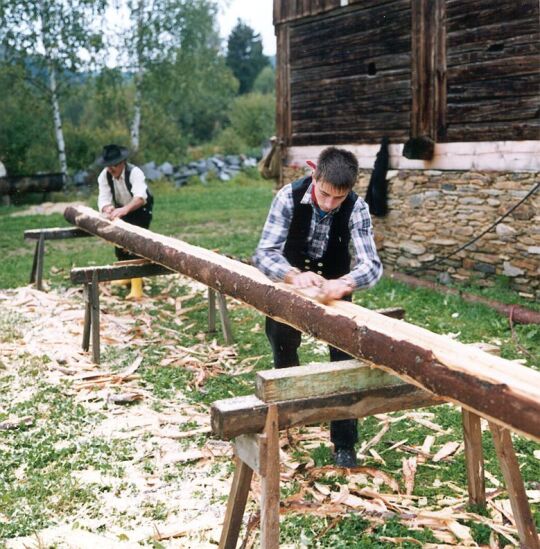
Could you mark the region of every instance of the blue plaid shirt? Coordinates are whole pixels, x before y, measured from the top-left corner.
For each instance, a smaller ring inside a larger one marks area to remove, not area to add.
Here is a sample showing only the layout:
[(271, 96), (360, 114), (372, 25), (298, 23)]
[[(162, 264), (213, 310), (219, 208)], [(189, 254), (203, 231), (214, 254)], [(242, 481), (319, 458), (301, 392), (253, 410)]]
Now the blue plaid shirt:
[[(292, 219), (294, 205), (292, 191), (292, 185), (288, 184), (278, 192), (273, 201), (263, 230), (261, 238), (253, 258), (253, 263), (257, 268), (274, 281), (282, 281), (287, 273), (293, 268), (284, 256), (283, 252)], [(362, 198), (357, 198), (348, 223), (354, 250), (351, 271), (347, 276), (355, 282), (355, 289), (367, 288), (373, 286), (382, 276), (382, 264), (378, 256), (373, 238), (373, 230), (368, 207)], [(340, 208), (328, 213), (321, 218), (312, 199), (313, 182), (309, 187), (301, 200), (301, 204), (312, 204), (313, 212), (308, 239), (308, 255), (313, 259), (317, 259), (323, 256), (329, 239), (329, 233), (333, 216)]]

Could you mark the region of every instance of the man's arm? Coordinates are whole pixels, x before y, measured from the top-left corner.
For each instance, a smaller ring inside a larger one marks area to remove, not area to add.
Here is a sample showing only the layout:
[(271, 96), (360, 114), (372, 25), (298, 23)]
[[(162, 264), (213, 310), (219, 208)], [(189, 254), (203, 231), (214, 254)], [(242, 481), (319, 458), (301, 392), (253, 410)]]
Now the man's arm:
[(289, 184), (281, 189), (273, 199), (262, 233), (258, 246), (252, 259), (255, 266), (266, 275), (274, 281), (283, 281), (287, 275), (295, 273), (295, 270), (283, 255), (283, 251), (292, 218), (293, 206), (292, 189)]
[(354, 260), (351, 272), (343, 278), (351, 280), (354, 285), (353, 290), (360, 289), (365, 289), (374, 286), (381, 277), (383, 272), (383, 266), (377, 252), (373, 236), (373, 229), (368, 207), (362, 199), (358, 198), (350, 218), (349, 225), (354, 251)]
[(98, 177), (98, 187), (99, 191), (98, 200), (98, 209), (101, 213), (108, 214), (114, 209), (113, 198), (110, 188), (107, 181), (106, 170), (105, 168)]
[(117, 218), (121, 218), (125, 216), (132, 211), (136, 210), (143, 206), (146, 202), (140, 197), (134, 196), (129, 203), (121, 207), (112, 209), (107, 212), (103, 211), (108, 214), (110, 220), (113, 220)]
[(141, 205), (142, 206), (146, 204), (148, 196), (147, 191), (148, 187), (146, 183), (145, 176), (142, 170), (138, 166), (133, 166), (130, 173), (131, 191), (133, 197), (140, 197), (143, 201)]

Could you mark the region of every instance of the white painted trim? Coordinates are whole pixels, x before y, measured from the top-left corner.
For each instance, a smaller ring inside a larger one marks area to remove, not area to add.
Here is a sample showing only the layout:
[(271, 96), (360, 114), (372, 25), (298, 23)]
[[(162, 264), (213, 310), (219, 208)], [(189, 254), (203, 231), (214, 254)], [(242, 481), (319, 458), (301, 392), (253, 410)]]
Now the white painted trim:
[[(525, 141), (466, 142), (454, 143), (441, 143), (435, 145), (435, 153), (432, 161), (410, 160), (402, 155), (403, 144), (393, 144), (389, 145), (390, 161), (390, 168), (395, 169), (456, 170), (505, 171), (511, 172), (526, 171), (535, 172), (540, 170), (540, 141)], [(287, 149), (287, 165), (304, 167), (306, 160), (316, 160), (319, 154), (327, 146), (300, 146)], [(338, 146), (349, 150), (357, 156), (360, 167), (368, 169), (373, 168), (376, 155), (380, 148), (379, 144), (348, 144)]]

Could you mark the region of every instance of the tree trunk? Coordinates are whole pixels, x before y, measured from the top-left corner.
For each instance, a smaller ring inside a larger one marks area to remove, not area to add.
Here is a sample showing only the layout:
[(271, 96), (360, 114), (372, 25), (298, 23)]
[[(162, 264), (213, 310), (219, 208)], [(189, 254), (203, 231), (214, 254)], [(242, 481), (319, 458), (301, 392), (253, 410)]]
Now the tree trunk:
[(63, 178), (65, 184), (67, 180), (67, 161), (66, 156), (62, 122), (61, 117), (57, 92), (56, 73), (55, 67), (50, 62), (49, 67), (49, 87), (51, 104), (53, 113), (55, 136), (57, 144), (58, 153), (60, 168)]
[(139, 70), (135, 77), (135, 88), (134, 107), (134, 111), (130, 133), (131, 139), (131, 148), (133, 153), (137, 152), (139, 148), (140, 140), (141, 109), (142, 95), (142, 69)]
[(454, 402), (494, 422), (540, 440), (540, 373), (516, 363), (493, 356), (417, 326), (373, 312), (348, 302), (338, 301), (330, 305), (324, 305), (296, 293), (291, 286), (273, 283), (255, 268), (211, 251), (119, 221), (112, 223), (90, 208), (79, 206), (66, 208), (64, 215), (67, 220), (85, 230), (164, 266), (188, 276), (223, 293), (239, 299), (271, 317), (295, 327), (344, 351), (357, 358), (366, 360), (446, 400)]
[(144, 28), (144, 20), (145, 0), (139, 0), (136, 12), (137, 21), (136, 22), (136, 35), (135, 39), (137, 44), (137, 68), (134, 79), (135, 87), (134, 106), (134, 110), (130, 133), (131, 139), (131, 147), (133, 154), (139, 150), (140, 140), (141, 111), (142, 97), (142, 89), (144, 69), (142, 54), (141, 52), (142, 48), (140, 42), (143, 42)]

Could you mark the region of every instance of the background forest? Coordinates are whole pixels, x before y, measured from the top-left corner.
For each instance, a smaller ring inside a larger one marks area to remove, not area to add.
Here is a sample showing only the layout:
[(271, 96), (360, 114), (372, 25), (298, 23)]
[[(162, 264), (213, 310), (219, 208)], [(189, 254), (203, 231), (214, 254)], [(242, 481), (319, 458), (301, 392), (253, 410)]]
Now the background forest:
[(91, 165), (105, 143), (116, 142), (127, 145), (135, 154), (135, 162), (178, 162), (209, 153), (240, 153), (259, 154), (261, 144), (274, 132), (274, 72), (272, 60), (263, 54), (261, 37), (239, 19), (225, 43), (219, 37), (217, 25), (218, 2), (210, 0), (70, 0), (4, 0), (0, 5), (0, 158), (10, 175), (44, 172), (61, 172), (68, 176)]

